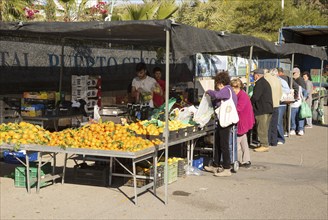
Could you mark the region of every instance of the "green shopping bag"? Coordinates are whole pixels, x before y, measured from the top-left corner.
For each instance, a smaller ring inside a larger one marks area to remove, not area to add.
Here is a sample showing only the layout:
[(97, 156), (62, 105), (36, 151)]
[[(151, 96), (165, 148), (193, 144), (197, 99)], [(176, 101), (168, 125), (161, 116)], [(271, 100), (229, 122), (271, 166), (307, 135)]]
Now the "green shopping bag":
[(301, 106), (300, 105), (299, 118), (301, 119), (308, 118), (312, 118), (312, 113), (311, 109), (307, 103), (303, 100)]

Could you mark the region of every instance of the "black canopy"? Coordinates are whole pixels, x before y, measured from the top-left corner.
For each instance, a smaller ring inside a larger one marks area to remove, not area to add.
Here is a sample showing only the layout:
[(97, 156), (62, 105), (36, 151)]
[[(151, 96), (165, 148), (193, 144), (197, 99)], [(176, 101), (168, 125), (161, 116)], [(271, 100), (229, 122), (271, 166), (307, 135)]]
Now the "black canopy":
[(169, 20), (146, 20), (144, 21), (115, 21), (107, 22), (103, 21), (85, 22), (29, 22), (25, 23), (21, 22), (0, 22), (0, 35), (2, 39), (8, 39), (17, 37), (25, 40), (32, 39), (38, 39), (43, 42), (55, 44), (60, 44), (63, 39), (78, 39), (98, 41), (105, 41), (109, 43), (114, 43), (128, 45), (137, 45), (165, 47), (166, 37), (164, 30), (170, 31), (171, 35), (171, 50), (175, 59), (178, 59), (198, 53), (216, 53), (224, 55), (229, 55), (249, 57), (249, 48), (253, 45), (253, 57), (268, 58), (285, 57), (291, 54), (296, 53), (305, 54), (325, 60), (327, 59), (327, 54), (325, 50), (321, 48), (312, 48), (311, 46), (296, 44), (285, 44), (278, 46), (273, 43), (257, 38), (249, 36), (219, 32), (202, 29), (182, 24), (177, 24)]

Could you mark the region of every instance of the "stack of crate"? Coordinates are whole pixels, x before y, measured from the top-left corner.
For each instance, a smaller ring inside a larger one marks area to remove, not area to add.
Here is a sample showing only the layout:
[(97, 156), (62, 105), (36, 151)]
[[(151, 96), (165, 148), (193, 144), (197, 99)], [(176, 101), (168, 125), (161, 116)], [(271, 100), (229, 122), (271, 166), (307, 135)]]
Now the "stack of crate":
[[(93, 110), (95, 105), (101, 106), (101, 76), (85, 75), (81, 76), (77, 75), (72, 75), (72, 101), (77, 101), (81, 99), (82, 99), (86, 102), (85, 109), (86, 113), (87, 111), (88, 116), (93, 117)], [(73, 125), (77, 125), (78, 121), (73, 119), (72, 124)]]
[(3, 123), (7, 123), (12, 122), (10, 123), (19, 122), (20, 120), (19, 113), (20, 107), (18, 106), (10, 106), (7, 104), (1, 99), (0, 100), (0, 124)]

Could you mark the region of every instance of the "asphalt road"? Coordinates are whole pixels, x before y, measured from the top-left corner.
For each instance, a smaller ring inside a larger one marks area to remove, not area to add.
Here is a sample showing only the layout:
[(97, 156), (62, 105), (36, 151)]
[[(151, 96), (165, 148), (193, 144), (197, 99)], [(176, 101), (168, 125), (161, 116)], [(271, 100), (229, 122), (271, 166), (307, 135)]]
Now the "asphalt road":
[[(7, 219), (328, 219), (328, 156), (327, 152), (328, 144), (328, 126), (316, 125), (311, 129), (306, 129), (305, 136), (293, 136), (287, 139), (287, 144), (270, 149), (267, 153), (259, 153), (251, 152), (252, 166), (249, 170), (242, 168), (232, 176), (223, 178), (215, 177), (211, 173), (202, 172), (202, 176), (190, 176), (179, 178), (177, 182), (169, 185), (168, 205), (164, 205), (164, 187), (160, 187), (157, 191), (158, 198), (151, 193), (147, 192), (139, 196), (139, 204), (135, 206), (128, 197), (133, 197), (133, 187), (119, 186), (109, 188), (75, 183), (57, 184), (42, 188), (38, 195), (33, 188), (32, 194), (27, 194), (25, 188), (14, 188), (14, 180), (5, 176), (14, 170), (14, 166), (0, 162), (0, 192), (1, 198), (0, 219)], [(325, 106), (326, 120), (328, 119), (327, 108)]]

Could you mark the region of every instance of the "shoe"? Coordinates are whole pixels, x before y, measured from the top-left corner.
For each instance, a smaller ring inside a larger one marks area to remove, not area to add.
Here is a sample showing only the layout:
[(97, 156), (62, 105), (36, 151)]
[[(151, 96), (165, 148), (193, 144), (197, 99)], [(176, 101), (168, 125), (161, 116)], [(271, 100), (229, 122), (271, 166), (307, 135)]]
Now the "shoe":
[(247, 169), (251, 167), (251, 162), (249, 161), (246, 163), (240, 164), (240, 167), (246, 168)]
[(298, 134), (299, 136), (303, 136), (304, 135), (304, 131), (302, 130), (298, 132)]
[(313, 128), (312, 125), (306, 125), (305, 128)]
[(269, 147), (262, 146), (258, 148), (255, 148), (254, 151), (256, 152), (268, 152), (269, 151)]
[(204, 166), (204, 169), (205, 171), (214, 173), (222, 171), (224, 169), (221, 167), (208, 166)]
[(288, 137), (288, 133), (286, 131), (284, 134), (284, 137)]
[(214, 176), (219, 177), (228, 177), (232, 175), (231, 170), (229, 169), (222, 169), (224, 170), (220, 172), (216, 172), (214, 175)]
[(295, 130), (291, 130), (289, 134), (292, 135), (296, 135), (296, 134)]
[(277, 144), (279, 145), (283, 145), (284, 143), (279, 141)]

